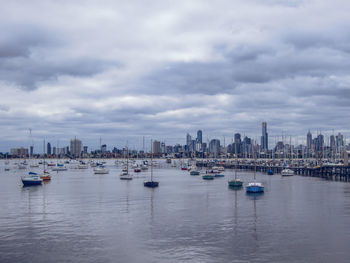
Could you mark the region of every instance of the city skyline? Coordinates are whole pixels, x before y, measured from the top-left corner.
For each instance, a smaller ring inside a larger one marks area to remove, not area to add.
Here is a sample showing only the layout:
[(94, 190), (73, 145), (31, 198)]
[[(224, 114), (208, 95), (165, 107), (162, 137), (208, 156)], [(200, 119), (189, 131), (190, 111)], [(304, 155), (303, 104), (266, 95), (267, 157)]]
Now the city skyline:
[[(330, 151), (340, 152), (346, 149), (341, 147), (348, 147), (346, 137), (340, 131), (335, 135), (334, 130), (332, 135), (325, 135), (318, 131), (313, 135), (309, 129), (304, 139), (294, 138), (290, 135), (285, 134), (280, 136), (272, 136), (269, 140), (267, 122), (261, 122), (262, 132), (259, 145), (257, 137), (251, 139), (248, 134), (234, 133), (231, 139), (224, 137), (222, 142), (219, 137), (203, 140), (203, 131), (199, 129), (196, 133), (196, 137), (187, 132), (184, 143), (177, 141), (172, 144), (166, 143), (166, 140), (159, 140), (150, 138), (150, 143), (153, 139), (153, 149), (156, 149), (154, 153), (167, 153), (166, 147), (182, 147), (181, 150), (188, 153), (202, 152), (203, 153), (207, 151), (216, 155), (220, 154), (224, 150), (229, 153), (240, 152), (251, 152), (254, 145), (259, 146), (260, 153), (266, 153), (284, 150), (284, 147), (291, 145), (298, 148), (302, 146), (307, 153), (316, 152), (320, 152), (327, 148)], [(51, 142), (42, 141), (42, 151), (35, 151), (34, 142), (33, 140), (28, 148), (21, 146), (17, 148), (11, 148), (9, 152), (21, 152), (25, 151), (30, 152), (30, 155), (43, 153), (56, 155), (64, 154), (68, 154), (72, 157), (78, 157), (82, 153), (94, 152), (98, 151), (102, 153), (118, 149), (124, 149), (128, 148), (131, 151), (150, 152), (150, 147), (144, 136), (142, 139), (143, 143), (142, 148), (129, 145), (128, 141), (123, 145), (109, 144), (108, 148), (106, 143), (102, 144), (102, 139), (100, 138), (98, 147), (90, 147), (83, 143), (77, 136), (70, 140), (70, 147), (65, 145), (60, 147), (58, 143), (56, 146), (51, 146)]]

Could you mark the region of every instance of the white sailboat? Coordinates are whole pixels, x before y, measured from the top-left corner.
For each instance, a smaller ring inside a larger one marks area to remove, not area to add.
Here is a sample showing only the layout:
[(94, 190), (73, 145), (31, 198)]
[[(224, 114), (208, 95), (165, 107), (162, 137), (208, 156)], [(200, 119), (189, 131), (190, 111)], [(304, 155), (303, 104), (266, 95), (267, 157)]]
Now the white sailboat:
[(133, 179), (133, 175), (130, 173), (129, 172), (129, 165), (128, 160), (129, 158), (128, 147), (126, 147), (127, 157), (126, 161), (126, 165), (122, 171), (122, 173), (120, 175), (120, 180), (131, 180)]

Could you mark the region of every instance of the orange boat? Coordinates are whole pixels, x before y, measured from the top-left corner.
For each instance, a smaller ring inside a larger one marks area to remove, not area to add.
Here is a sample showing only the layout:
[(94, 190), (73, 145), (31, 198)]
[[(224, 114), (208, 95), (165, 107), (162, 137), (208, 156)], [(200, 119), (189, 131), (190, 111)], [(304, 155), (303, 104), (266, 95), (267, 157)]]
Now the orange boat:
[(44, 181), (50, 181), (51, 179), (51, 177), (48, 173), (45, 173), (39, 177)]

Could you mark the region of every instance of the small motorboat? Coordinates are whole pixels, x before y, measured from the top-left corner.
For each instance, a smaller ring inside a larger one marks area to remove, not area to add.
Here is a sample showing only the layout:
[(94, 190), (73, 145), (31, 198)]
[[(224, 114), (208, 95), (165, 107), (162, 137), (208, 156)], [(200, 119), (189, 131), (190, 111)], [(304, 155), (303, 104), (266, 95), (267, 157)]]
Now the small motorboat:
[(109, 170), (102, 165), (99, 166), (93, 169), (95, 175), (96, 174), (108, 174), (109, 172)]
[(294, 175), (294, 171), (290, 169), (286, 168), (288, 169), (283, 169), (281, 173), (282, 176), (293, 176)]
[(213, 180), (215, 177), (215, 175), (210, 174), (206, 174), (202, 176), (202, 179), (205, 180)]

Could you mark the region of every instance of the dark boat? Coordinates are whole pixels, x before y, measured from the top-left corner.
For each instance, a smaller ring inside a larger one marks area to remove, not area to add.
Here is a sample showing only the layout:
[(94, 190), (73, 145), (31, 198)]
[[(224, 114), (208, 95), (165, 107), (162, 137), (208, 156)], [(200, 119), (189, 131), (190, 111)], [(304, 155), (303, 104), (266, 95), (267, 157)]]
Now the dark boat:
[(154, 188), (159, 186), (159, 182), (155, 181), (153, 181), (153, 148), (152, 139), (151, 141), (151, 180), (149, 181), (144, 181), (144, 187)]
[(274, 173), (272, 169), (269, 169), (267, 172), (268, 175), (273, 175)]
[(159, 186), (159, 182), (153, 181), (145, 181), (144, 184), (145, 187), (154, 188)]

